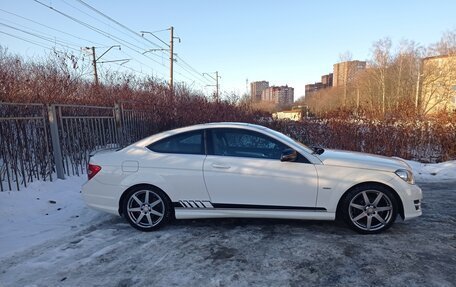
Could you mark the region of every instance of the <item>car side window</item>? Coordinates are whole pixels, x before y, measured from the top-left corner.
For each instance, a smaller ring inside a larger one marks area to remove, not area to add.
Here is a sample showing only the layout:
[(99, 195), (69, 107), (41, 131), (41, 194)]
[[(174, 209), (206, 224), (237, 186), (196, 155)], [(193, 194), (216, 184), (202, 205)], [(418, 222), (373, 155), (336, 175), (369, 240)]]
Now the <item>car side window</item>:
[(204, 150), (203, 139), (203, 131), (199, 130), (200, 131), (195, 131), (183, 133), (171, 136), (158, 141), (147, 146), (147, 148), (155, 152), (162, 153), (193, 154), (205, 154)]
[(260, 133), (252, 131), (239, 129), (212, 129), (212, 153), (215, 155), (228, 156), (273, 159), (280, 159), (283, 151), (288, 147), (284, 144), (274, 139)]

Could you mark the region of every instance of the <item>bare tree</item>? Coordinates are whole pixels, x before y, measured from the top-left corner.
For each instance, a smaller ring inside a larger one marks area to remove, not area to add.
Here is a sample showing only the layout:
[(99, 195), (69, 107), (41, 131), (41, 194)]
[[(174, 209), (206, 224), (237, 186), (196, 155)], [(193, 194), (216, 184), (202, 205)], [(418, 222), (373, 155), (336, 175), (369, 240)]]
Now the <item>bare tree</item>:
[(391, 50), (392, 43), (390, 38), (385, 38), (374, 42), (373, 47), (373, 55), (371, 63), (372, 68), (374, 68), (374, 75), (376, 76), (378, 85), (380, 86), (381, 94), (381, 108), (383, 116), (385, 112), (387, 89), (387, 74), (391, 61), (391, 54), (390, 50)]
[(456, 55), (456, 29), (454, 29), (444, 33), (439, 41), (430, 46), (429, 51), (429, 56), (448, 55)]
[(417, 80), (420, 71), (419, 67), (423, 53), (424, 48), (412, 41), (404, 40), (400, 42), (397, 52), (393, 55), (392, 62), (390, 66), (390, 79), (392, 88), (391, 95), (391, 99), (392, 105), (395, 110), (399, 110), (399, 107), (413, 110), (415, 105), (414, 104), (415, 100), (414, 100), (418, 84)]
[(350, 75), (352, 74), (352, 68), (350, 64), (350, 60), (351, 62), (353, 58), (351, 51), (346, 51), (343, 53), (339, 54), (339, 58), (340, 62), (347, 62), (347, 63), (344, 67), (343, 76), (344, 74), (343, 87), (343, 97), (342, 104), (345, 108), (347, 100), (347, 95), (348, 83), (350, 79)]

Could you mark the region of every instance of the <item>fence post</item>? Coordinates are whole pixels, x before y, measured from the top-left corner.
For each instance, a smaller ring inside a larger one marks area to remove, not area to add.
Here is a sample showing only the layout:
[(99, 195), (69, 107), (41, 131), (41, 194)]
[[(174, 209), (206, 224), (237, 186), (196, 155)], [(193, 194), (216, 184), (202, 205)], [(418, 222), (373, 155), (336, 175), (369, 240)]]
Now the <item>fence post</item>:
[(120, 103), (115, 103), (114, 108), (114, 115), (115, 121), (119, 144), (122, 146), (124, 145), (124, 136), (122, 124), (122, 106), (118, 104)]
[(57, 178), (61, 179), (65, 179), (63, 164), (62, 155), (59, 136), (58, 129), (56, 110), (56, 109), (55, 105), (52, 105), (48, 106), (48, 115), (50, 128), (50, 132), (52, 141), (52, 145), (54, 158), (56, 169), (57, 174)]

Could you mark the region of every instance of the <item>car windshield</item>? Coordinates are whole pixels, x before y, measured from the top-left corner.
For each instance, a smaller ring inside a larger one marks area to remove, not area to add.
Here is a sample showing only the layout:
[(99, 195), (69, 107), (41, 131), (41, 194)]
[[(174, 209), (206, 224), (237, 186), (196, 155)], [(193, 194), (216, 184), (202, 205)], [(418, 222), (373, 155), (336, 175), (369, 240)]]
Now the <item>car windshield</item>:
[(268, 131), (277, 136), (283, 140), (289, 143), (296, 143), (300, 145), (305, 151), (311, 154), (315, 153), (315, 151), (304, 144), (295, 139), (292, 138), (284, 134), (274, 130), (267, 128)]

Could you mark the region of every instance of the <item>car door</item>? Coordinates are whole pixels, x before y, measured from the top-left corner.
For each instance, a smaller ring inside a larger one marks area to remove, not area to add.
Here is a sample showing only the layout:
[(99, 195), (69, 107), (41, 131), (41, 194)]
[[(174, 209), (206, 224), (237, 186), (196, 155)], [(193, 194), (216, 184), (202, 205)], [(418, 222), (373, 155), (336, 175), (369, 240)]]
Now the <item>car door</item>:
[(208, 134), (208, 154), (204, 163), (204, 179), (214, 207), (232, 208), (287, 208), (314, 209), (316, 204), (317, 192), (317, 173), (314, 165), (303, 160), (292, 162), (284, 162), (280, 160), (283, 150), (289, 147), (280, 141), (261, 133), (246, 129), (232, 128), (213, 128)]

